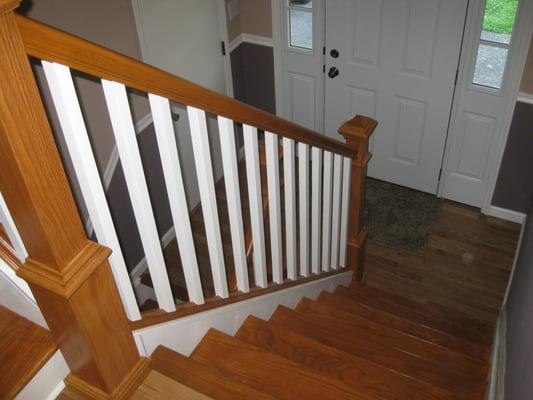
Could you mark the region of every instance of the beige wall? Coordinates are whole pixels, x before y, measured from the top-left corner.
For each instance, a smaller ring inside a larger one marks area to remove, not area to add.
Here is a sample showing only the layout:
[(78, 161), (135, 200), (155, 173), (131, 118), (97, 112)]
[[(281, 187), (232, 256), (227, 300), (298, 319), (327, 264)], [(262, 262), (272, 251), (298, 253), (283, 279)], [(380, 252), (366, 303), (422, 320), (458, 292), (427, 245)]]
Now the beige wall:
[(272, 33), (271, 0), (240, 0), (240, 14), (231, 21), (229, 20), (228, 9), (229, 0), (225, 0), (228, 35), (230, 42), (236, 38), (239, 34), (244, 33), (272, 38)]
[(520, 91), (533, 95), (533, 38), (531, 41), (528, 55), (524, 71), (520, 88)]
[[(140, 47), (130, 0), (90, 0), (34, 0), (20, 10), (27, 16), (117, 51), (137, 59), (141, 59)], [(97, 161), (102, 172), (106, 166), (114, 145), (113, 135), (105, 106), (105, 102), (100, 84), (97, 80), (77, 76), (75, 81), (87, 126), (96, 155)], [(130, 99), (136, 121), (148, 113), (148, 105), (143, 97), (131, 94)], [(38, 67), (36, 72), (42, 88), (44, 86), (41, 71)], [(57, 132), (59, 126), (55, 122), (55, 116), (52, 115), (52, 122)], [(46, 100), (48, 109), (52, 110), (50, 99)], [(43, 90), (46, 97), (47, 91)]]

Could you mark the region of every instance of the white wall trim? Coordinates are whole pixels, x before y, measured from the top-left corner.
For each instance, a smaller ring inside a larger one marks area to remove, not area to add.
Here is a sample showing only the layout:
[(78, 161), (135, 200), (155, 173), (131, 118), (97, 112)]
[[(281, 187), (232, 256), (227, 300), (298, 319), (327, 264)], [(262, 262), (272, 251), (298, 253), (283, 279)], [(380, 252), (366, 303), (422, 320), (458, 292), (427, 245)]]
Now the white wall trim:
[(531, 94), (524, 92), (519, 92), (517, 99), (517, 102), (525, 103), (529, 104), (533, 104), (533, 94)]
[(504, 400), (505, 373), (506, 355), (506, 310), (504, 307), (498, 319), (496, 326), (491, 358), (491, 369), (489, 379), (489, 388), (487, 398), (487, 400)]
[[(526, 220), (523, 221), (518, 241), (516, 247), (513, 263), (508, 281), (506, 290), (504, 298), (502, 304), (502, 308), (505, 308), (509, 295), (516, 268), (518, 261), (520, 251), (525, 231), (526, 225)], [(527, 217), (524, 218), (527, 219)]]
[[(133, 332), (136, 343), (142, 355), (150, 355), (158, 345), (163, 345), (188, 357), (210, 328), (216, 329), (230, 335), (234, 335), (248, 316), (253, 315), (264, 320), (268, 320), (279, 305), (294, 308), (303, 296), (315, 299), (324, 290), (331, 292), (339, 285), (347, 286), (351, 281), (353, 272), (346, 272), (318, 280), (225, 306), (217, 308), (182, 318), (138, 330)], [(187, 332), (186, 336), (182, 332)]]
[(245, 33), (241, 33), (229, 43), (229, 51), (231, 52), (235, 50), (240, 44), (245, 43), (249, 43), (263, 46), (268, 47), (272, 47), (274, 46), (272, 38), (264, 36), (249, 34)]
[(63, 381), (70, 371), (62, 355), (61, 351), (58, 350), (37, 373), (19, 393), (15, 398), (17, 400), (41, 400), (39, 399), (52, 400), (57, 398), (57, 397), (65, 387), (64, 382)]
[(283, 79), (283, 55), (282, 36), (283, 38), (281, 23), (281, 11), (280, 0), (271, 0), (272, 19), (273, 45), (274, 71), (275, 93), (276, 115), (283, 117), (284, 115)]
[(482, 213), (491, 216), (517, 223), (522, 224), (524, 223), (527, 214), (491, 205), (483, 209), (482, 209)]

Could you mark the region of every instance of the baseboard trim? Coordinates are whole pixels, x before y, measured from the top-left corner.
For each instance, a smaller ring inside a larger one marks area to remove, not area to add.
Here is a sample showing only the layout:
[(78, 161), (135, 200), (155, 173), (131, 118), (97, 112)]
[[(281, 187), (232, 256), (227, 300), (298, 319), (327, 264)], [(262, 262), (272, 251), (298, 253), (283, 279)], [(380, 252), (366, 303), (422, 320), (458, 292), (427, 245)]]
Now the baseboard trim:
[(487, 400), (504, 400), (505, 394), (505, 378), (506, 356), (506, 348), (505, 344), (506, 332), (506, 308), (504, 307), (501, 313), (496, 326), (495, 335), (492, 352), (491, 361), (491, 369), (489, 387), (487, 396)]
[(245, 33), (241, 33), (229, 43), (229, 51), (230, 53), (236, 49), (240, 44), (245, 43), (249, 43), (263, 46), (268, 47), (273, 47), (273, 38), (269, 37), (262, 36), (249, 34)]
[[(145, 356), (150, 355), (161, 344), (188, 357), (210, 328), (216, 329), (233, 336), (248, 316), (252, 315), (267, 321), (280, 304), (293, 309), (304, 296), (315, 300), (322, 290), (333, 292), (338, 285), (348, 286), (352, 280), (353, 273), (348, 271), (292, 287), (212, 309), (155, 325), (135, 330), (133, 334), (140, 353)], [(188, 335), (182, 335), (185, 331)]]
[(491, 205), (482, 211), (485, 214), (494, 217), (521, 224), (523, 224), (527, 214), (503, 208)]
[(523, 92), (519, 92), (519, 94), (517, 98), (517, 102), (519, 102), (533, 105), (533, 94), (531, 94)]

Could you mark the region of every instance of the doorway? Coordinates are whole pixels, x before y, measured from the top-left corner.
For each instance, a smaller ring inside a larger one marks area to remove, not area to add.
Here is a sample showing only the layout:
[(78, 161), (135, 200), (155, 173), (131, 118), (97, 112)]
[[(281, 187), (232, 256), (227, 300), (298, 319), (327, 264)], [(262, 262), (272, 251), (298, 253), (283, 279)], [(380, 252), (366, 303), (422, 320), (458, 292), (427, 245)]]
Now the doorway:
[[(470, 165), (481, 156), (486, 160), (501, 158), (502, 147), (486, 146), (487, 139), (505, 142), (508, 129), (504, 123), (492, 126), (493, 138), (479, 136), (479, 124), (470, 124), (473, 133), (468, 135), (456, 133), (457, 127), (461, 128), (458, 103), (466, 92), (461, 88), (467, 73), (471, 79), (483, 79), (475, 70), (476, 54), (483, 41), (495, 41), (499, 33), (497, 26), (491, 36), (481, 36), (487, 21), (504, 1), (509, 6), (511, 41), (506, 49), (507, 57), (503, 62), (501, 95), (513, 103), (517, 90), (514, 74), (523, 67), (523, 59), (515, 55), (528, 50), (523, 43), (531, 34), (527, 22), (532, 7), (526, 1), (491, 0), (273, 0), (273, 17), (278, 13), (280, 31), (277, 55), (279, 59), (277, 75), (281, 76), (283, 95), (276, 98), (281, 105), (278, 109), (281, 115), (298, 122), (293, 111), (295, 102), (309, 114), (314, 110), (309, 107), (313, 103), (317, 112), (314, 130), (340, 140), (337, 130), (341, 123), (357, 113), (375, 117), (380, 122), (371, 142), (372, 159), (368, 169), (368, 176), (429, 193), (451, 198), (483, 208), (491, 185), (489, 174), (476, 178), (484, 184), (468, 187), (477, 195), (461, 196), (456, 194), (464, 189), (456, 184), (457, 191), (445, 181), (451, 174), (457, 154), (462, 154), (463, 164)], [(295, 32), (297, 12), (313, 13), (307, 20), (319, 25), (307, 29), (312, 38), (306, 51), (308, 59), (296, 59), (287, 53), (302, 52)], [(322, 72), (305, 70), (304, 78), (297, 77), (304, 69), (297, 64), (313, 65), (322, 63)], [(314, 83), (313, 91), (289, 82), (296, 77), (299, 82)], [(513, 112), (500, 107), (501, 121)], [(487, 107), (486, 111), (476, 110), (481, 115), (492, 115), (494, 108)], [(479, 100), (477, 104), (484, 108), (487, 100)], [(468, 85), (484, 86), (472, 80)], [(293, 88), (297, 88), (304, 94), (296, 95)], [(316, 109), (322, 98), (323, 109)], [(481, 88), (480, 92), (487, 93), (494, 91)]]

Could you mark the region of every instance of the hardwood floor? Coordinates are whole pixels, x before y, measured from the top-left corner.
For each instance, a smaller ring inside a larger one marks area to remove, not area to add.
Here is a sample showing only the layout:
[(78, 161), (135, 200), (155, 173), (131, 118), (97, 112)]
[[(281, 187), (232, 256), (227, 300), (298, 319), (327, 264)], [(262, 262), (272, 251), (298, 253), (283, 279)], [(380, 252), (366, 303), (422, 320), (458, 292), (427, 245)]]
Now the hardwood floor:
[(449, 201), (445, 201), (424, 253), (419, 256), (370, 241), (367, 247), (364, 282), (368, 285), (375, 287), (444, 309), (456, 311), (485, 322), (494, 324), (498, 316), (507, 285), (520, 231), (521, 225), (482, 215), (477, 209)]
[(1, 306), (0, 308), (0, 399), (11, 399), (21, 390), (55, 352), (58, 348), (49, 331)]

